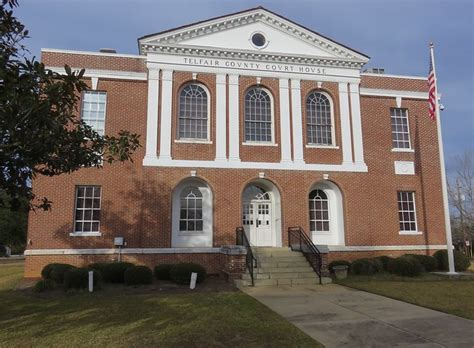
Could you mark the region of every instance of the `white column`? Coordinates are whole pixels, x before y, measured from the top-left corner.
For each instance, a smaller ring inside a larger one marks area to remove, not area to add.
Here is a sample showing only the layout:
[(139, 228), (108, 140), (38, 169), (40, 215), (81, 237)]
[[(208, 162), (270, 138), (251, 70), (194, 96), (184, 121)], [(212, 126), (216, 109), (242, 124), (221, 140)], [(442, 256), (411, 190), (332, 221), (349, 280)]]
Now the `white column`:
[(217, 74), (216, 77), (216, 140), (215, 138), (216, 146), (216, 161), (225, 161), (227, 156), (226, 151), (226, 146), (227, 138), (226, 133), (227, 129), (226, 122), (226, 104), (227, 100), (226, 93), (226, 74)]
[(350, 99), (351, 107), (352, 123), (352, 127), (354, 146), (354, 162), (357, 164), (364, 164), (363, 141), (362, 129), (361, 118), (360, 97), (359, 90), (359, 83), (350, 83)]
[(240, 161), (239, 150), (239, 141), (240, 137), (239, 124), (239, 75), (229, 75), (229, 161), (238, 162)]
[(172, 94), (173, 74), (173, 70), (162, 70), (162, 88), (161, 111), (161, 121), (160, 144), (160, 149), (159, 160), (171, 160), (171, 145), (172, 137), (171, 133), (172, 123), (172, 100), (173, 96)]
[(293, 138), (293, 149), (294, 157), (293, 159), (295, 163), (304, 163), (303, 146), (302, 114), (301, 105), (301, 98), (300, 79), (291, 79), (291, 90), (292, 112)]
[(157, 158), (157, 145), (158, 123), (158, 109), (159, 87), (159, 71), (158, 67), (148, 66), (148, 82), (147, 117), (146, 145), (145, 154), (145, 160), (149, 159), (152, 160)]
[(280, 138), (281, 146), (281, 162), (291, 162), (291, 153), (290, 114), (289, 91), (289, 83), (288, 79), (282, 78), (279, 81), (279, 88), (280, 110), (280, 132), (281, 140)]
[(341, 127), (342, 141), (343, 157), (343, 164), (347, 164), (352, 163), (352, 151), (351, 130), (351, 126), (349, 110), (349, 104), (347, 83), (343, 82), (339, 82), (339, 95), (340, 107)]

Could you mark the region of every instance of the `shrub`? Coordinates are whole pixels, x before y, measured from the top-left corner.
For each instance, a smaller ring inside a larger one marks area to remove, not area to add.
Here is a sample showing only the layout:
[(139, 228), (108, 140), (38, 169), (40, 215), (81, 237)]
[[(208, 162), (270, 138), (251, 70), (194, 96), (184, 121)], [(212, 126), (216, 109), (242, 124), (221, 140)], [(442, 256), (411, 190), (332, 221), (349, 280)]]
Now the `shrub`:
[(134, 266), (132, 263), (124, 262), (116, 262), (112, 263), (108, 263), (104, 265), (102, 272), (103, 278), (105, 282), (114, 283), (123, 283), (124, 281), (124, 274), (127, 268)]
[(171, 264), (164, 264), (160, 265), (157, 265), (154, 269), (154, 276), (159, 280), (171, 280), (170, 274), (171, 268), (175, 265)]
[(364, 259), (359, 259), (352, 262), (350, 272), (356, 275), (372, 275), (377, 273), (383, 270), (383, 265), (381, 261), (379, 259), (375, 258), (362, 258)]
[(351, 263), (351, 262), (344, 260), (337, 260), (330, 262), (328, 265), (328, 270), (332, 273), (334, 272), (333, 269), (334, 266), (348, 266), (350, 269)]
[(376, 258), (382, 263), (384, 272), (385, 271), (388, 271), (388, 263), (391, 261), (389, 260), (393, 260), (393, 258), (389, 256), (383, 255)]
[(428, 255), (416, 254), (407, 254), (404, 256), (408, 256), (414, 258), (420, 262), (426, 272), (431, 272), (437, 269), (437, 260), (433, 257)]
[(39, 293), (47, 290), (51, 290), (55, 288), (56, 288), (56, 283), (50, 279), (41, 279), (36, 283), (34, 287), (34, 291)]
[(423, 266), (416, 258), (409, 256), (405, 255), (391, 260), (388, 264), (388, 271), (393, 274), (400, 275), (398, 276), (414, 277), (420, 275), (423, 271)]
[(190, 284), (191, 274), (193, 272), (198, 274), (197, 279), (197, 283), (201, 282), (206, 278), (207, 274), (205, 268), (198, 264), (192, 263), (182, 263), (173, 265), (170, 271), (170, 276), (173, 281), (179, 284)]
[[(81, 289), (88, 288), (88, 279), (89, 275), (88, 274), (91, 269), (87, 268), (75, 268), (67, 271), (64, 275), (64, 289)], [(93, 278), (94, 288), (98, 287), (101, 280), (101, 276), (100, 272), (94, 271)]]
[[(454, 250), (454, 262), (456, 271), (465, 271), (470, 265), (470, 261), (468, 257), (467, 257), (461, 252), (457, 250)], [(433, 256), (437, 261), (438, 269), (447, 271), (449, 268), (448, 261), (447, 250), (440, 250), (435, 252)]]
[(125, 284), (129, 285), (133, 285), (150, 284), (153, 282), (153, 275), (152, 271), (149, 267), (145, 266), (134, 266), (126, 269), (124, 274), (124, 278)]
[(56, 263), (53, 263), (46, 265), (43, 269), (41, 273), (43, 279), (50, 279), (57, 283), (58, 284), (62, 284), (64, 280), (64, 275), (67, 271), (75, 268), (75, 267), (69, 264)]
[(103, 275), (105, 267), (110, 263), (102, 262), (104, 263), (93, 263), (89, 265), (89, 268), (100, 272)]
[(4, 257), (7, 256), (7, 251), (5, 246), (0, 245), (0, 257)]

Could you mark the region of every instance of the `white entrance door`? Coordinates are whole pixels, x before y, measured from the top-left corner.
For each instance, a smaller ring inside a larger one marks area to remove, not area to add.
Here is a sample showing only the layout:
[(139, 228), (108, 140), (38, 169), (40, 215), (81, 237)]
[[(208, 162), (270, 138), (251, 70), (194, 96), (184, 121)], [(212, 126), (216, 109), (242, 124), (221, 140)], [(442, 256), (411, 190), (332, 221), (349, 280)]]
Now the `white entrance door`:
[(273, 246), (274, 244), (272, 220), (272, 205), (270, 200), (261, 200), (257, 199), (243, 204), (243, 225), (251, 245), (258, 246)]

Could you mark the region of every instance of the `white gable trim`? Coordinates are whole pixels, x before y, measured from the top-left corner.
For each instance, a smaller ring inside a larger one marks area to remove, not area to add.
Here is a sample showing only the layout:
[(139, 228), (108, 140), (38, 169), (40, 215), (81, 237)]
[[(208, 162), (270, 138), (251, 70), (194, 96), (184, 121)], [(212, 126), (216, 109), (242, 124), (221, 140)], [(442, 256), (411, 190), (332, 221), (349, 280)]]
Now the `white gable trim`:
[(341, 59), (347, 59), (356, 60), (364, 64), (369, 60), (368, 57), (347, 48), (329, 39), (323, 37), (303, 27), (261, 8), (251, 10), (202, 22), (189, 26), (139, 39), (140, 53), (143, 54), (147, 52), (156, 45), (170, 44), (175, 45), (184, 42), (188, 39), (210, 34), (219, 31), (227, 30), (258, 21), (262, 22), (277, 29), (285, 32), (285, 33), (325, 51)]

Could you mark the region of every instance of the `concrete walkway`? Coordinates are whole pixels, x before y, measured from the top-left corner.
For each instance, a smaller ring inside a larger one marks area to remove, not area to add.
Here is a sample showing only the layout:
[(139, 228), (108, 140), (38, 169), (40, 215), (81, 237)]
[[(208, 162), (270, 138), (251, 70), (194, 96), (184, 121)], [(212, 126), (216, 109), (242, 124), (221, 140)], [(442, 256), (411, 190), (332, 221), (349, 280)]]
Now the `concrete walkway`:
[(347, 288), (334, 284), (321, 286), (317, 285), (294, 287), (266, 287), (244, 288), (243, 290), (288, 320), (303, 331), (327, 347), (474, 347), (474, 321), (413, 305), (381, 296)]

